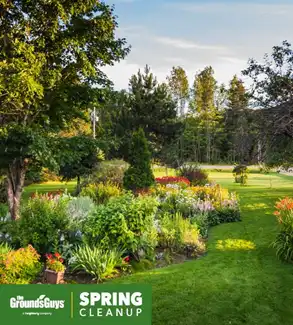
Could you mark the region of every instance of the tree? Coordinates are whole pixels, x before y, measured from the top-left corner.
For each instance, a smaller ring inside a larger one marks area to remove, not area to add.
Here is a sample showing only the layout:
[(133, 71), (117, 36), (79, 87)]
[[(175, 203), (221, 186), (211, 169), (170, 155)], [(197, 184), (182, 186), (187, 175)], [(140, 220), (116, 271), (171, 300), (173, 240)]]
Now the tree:
[(167, 77), (168, 83), (175, 101), (176, 101), (178, 109), (178, 113), (179, 117), (184, 115), (184, 110), (187, 99), (188, 101), (189, 93), (189, 84), (187, 76), (185, 70), (181, 67), (173, 67), (171, 72), (171, 76)]
[(148, 146), (147, 140), (145, 136), (144, 132), (142, 128), (138, 129), (140, 130), (134, 132), (132, 138), (131, 142), (130, 153), (128, 161), (130, 166), (124, 175), (123, 183), (125, 188), (134, 191), (140, 189), (145, 189), (149, 187), (154, 184), (154, 176), (151, 167), (151, 155)]
[(75, 137), (64, 138), (59, 142), (60, 148), (59, 153), (60, 166), (59, 175), (63, 177), (63, 180), (68, 181), (72, 179), (77, 178), (77, 183), (76, 194), (80, 194), (81, 177), (90, 175), (93, 170), (103, 158), (102, 152), (99, 150), (97, 141), (96, 140), (86, 136), (73, 136)]
[[(251, 92), (251, 96), (255, 107), (261, 111), (258, 115), (258, 139), (261, 147), (266, 154), (266, 159), (270, 161), (281, 161), (281, 153), (283, 153), (283, 161), (292, 160), (288, 155), (290, 151), (293, 134), (293, 51), (290, 43), (284, 41), (281, 46), (274, 46), (271, 55), (265, 54), (263, 62), (259, 63), (254, 59), (250, 59), (248, 68), (242, 74), (251, 78), (253, 82)], [(289, 137), (289, 141), (284, 138)], [(278, 157), (276, 160), (276, 154)]]
[(48, 1), (30, 0), (25, 1), (11, 0), (0, 4), (0, 121), (0, 137), (1, 149), (0, 168), (4, 168), (7, 173), (7, 186), (9, 209), (13, 219), (17, 218), (24, 179), (27, 167), (35, 160), (43, 161), (51, 156), (49, 143), (56, 133), (65, 128), (68, 123), (76, 118), (83, 118), (86, 110), (96, 101), (96, 90), (92, 86), (102, 87), (110, 83), (100, 67), (112, 64), (125, 56), (129, 50), (125, 45), (125, 39), (115, 39), (115, 31), (117, 24), (112, 8), (100, 1), (69, 0), (65, 1), (55, 0)]
[(133, 132), (139, 128), (143, 129), (150, 146), (152, 158), (158, 158), (164, 147), (173, 141), (181, 130), (182, 125), (178, 120), (176, 116), (176, 105), (172, 97), (166, 84), (159, 84), (156, 78), (151, 72), (149, 67), (146, 67), (144, 73), (140, 71), (130, 79), (128, 92), (124, 91), (113, 94), (110, 98), (107, 105), (108, 117), (101, 122), (104, 134), (109, 138), (117, 140), (117, 147), (111, 148), (112, 157), (128, 160), (128, 155), (131, 154), (130, 149), (130, 140)]
[(205, 69), (198, 73), (195, 77), (193, 88), (194, 96), (194, 100), (193, 104), (194, 110), (196, 114), (200, 118), (202, 129), (198, 129), (199, 135), (204, 131), (206, 152), (205, 159), (206, 162), (210, 162), (212, 157), (212, 143), (213, 139), (212, 135), (217, 124), (218, 112), (216, 107), (215, 102), (216, 87), (217, 83), (214, 77), (214, 72), (212, 67), (206, 67)]
[(235, 75), (231, 81), (229, 86), (227, 100), (227, 108), (225, 112), (225, 128), (227, 135), (227, 140), (230, 144), (228, 153), (230, 162), (247, 163), (249, 159), (248, 157), (249, 147), (252, 145), (251, 140), (252, 140), (251, 133), (251, 124), (249, 124), (250, 118), (250, 110), (248, 109), (249, 99), (248, 92), (247, 92), (241, 79), (240, 79)]

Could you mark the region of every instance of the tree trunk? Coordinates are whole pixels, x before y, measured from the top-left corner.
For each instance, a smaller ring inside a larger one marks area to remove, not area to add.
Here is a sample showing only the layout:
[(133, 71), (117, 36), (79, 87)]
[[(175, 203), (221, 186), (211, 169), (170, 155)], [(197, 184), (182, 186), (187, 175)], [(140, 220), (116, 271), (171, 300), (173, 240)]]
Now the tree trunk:
[(80, 176), (77, 176), (77, 184), (75, 194), (77, 196), (80, 194), (81, 190), (81, 181)]
[(27, 166), (27, 160), (15, 159), (9, 166), (7, 174), (7, 195), (9, 211), (12, 219), (15, 220), (19, 218), (20, 201), (23, 189), (26, 172)]

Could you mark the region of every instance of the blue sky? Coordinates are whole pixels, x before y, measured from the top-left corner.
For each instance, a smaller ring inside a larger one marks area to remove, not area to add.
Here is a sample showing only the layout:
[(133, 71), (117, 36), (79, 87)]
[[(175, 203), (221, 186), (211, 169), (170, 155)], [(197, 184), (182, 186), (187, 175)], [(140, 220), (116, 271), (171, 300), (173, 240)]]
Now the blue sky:
[(151, 67), (159, 81), (164, 81), (173, 66), (182, 66), (187, 72), (190, 82), (198, 71), (209, 65), (213, 66), (217, 80), (227, 84), (234, 74), (241, 76), (241, 70), (247, 66), (248, 59), (252, 57), (260, 60), (266, 52), (270, 52), (272, 47), (279, 44), (284, 40), (293, 41), (293, 0), (269, 0), (247, 1), (227, 0), (223, 1), (208, 0), (112, 0), (106, 2), (110, 4), (115, 4), (115, 12), (118, 17), (119, 28), (117, 34), (121, 37), (125, 37), (132, 48), (131, 52), (126, 59), (112, 67), (106, 67), (105, 71), (114, 82), (117, 89), (127, 88), (129, 77), (147, 64)]

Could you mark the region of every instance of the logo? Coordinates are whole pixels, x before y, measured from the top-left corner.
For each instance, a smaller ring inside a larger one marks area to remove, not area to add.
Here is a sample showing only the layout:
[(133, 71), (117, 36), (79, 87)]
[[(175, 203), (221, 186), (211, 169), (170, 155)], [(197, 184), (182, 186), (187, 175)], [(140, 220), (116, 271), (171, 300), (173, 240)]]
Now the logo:
[(18, 296), (15, 298), (11, 298), (10, 301), (10, 308), (34, 309), (57, 309), (64, 308), (65, 301), (63, 300), (52, 300), (45, 295), (41, 295), (35, 300), (25, 300), (23, 296)]

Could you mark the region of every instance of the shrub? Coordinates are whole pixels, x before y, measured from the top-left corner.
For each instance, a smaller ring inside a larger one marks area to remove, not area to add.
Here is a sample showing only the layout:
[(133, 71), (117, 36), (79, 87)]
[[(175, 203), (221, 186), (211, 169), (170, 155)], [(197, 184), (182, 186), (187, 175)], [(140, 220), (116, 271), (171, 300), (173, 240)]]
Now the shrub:
[(40, 257), (36, 251), (32, 246), (27, 246), (29, 247), (19, 249), (15, 251), (11, 251), (5, 254), (3, 254), (0, 260), (0, 284), (27, 284), (32, 282), (40, 272), (42, 267), (39, 261), (39, 257)]
[(246, 165), (238, 165), (234, 167), (233, 171), (233, 175), (235, 179), (235, 183), (240, 183), (241, 185), (245, 185), (247, 184), (248, 176), (248, 169)]
[(81, 223), (94, 211), (95, 207), (94, 201), (89, 197), (85, 196), (80, 196), (82, 197), (71, 197), (70, 201), (68, 202), (67, 211), (70, 217), (70, 221), (73, 225), (71, 226), (78, 226), (79, 229), (79, 224)]
[(151, 155), (148, 147), (148, 143), (143, 130), (140, 128), (138, 131), (133, 133), (132, 142), (130, 147), (129, 156), (129, 160), (130, 166), (125, 173), (123, 181), (123, 184), (126, 189), (134, 191), (141, 189), (145, 189), (149, 187), (154, 184), (154, 178), (153, 173), (151, 167)]
[(123, 251), (117, 249), (109, 250), (105, 250), (98, 247), (91, 248), (91, 247), (87, 245), (79, 248), (74, 254), (73, 257), (74, 261), (72, 265), (73, 270), (81, 271), (81, 270), (93, 276), (99, 282), (106, 278), (112, 277), (114, 275), (119, 271), (116, 269), (126, 263), (122, 258)]
[(67, 206), (68, 200), (64, 200), (57, 197), (52, 199), (48, 196), (38, 196), (28, 201), (21, 210), (21, 218), (15, 222), (15, 227), (17, 230), (16, 236), (21, 246), (25, 246), (29, 244), (33, 245), (37, 250), (37, 251), (43, 255), (48, 252), (59, 250), (59, 246), (62, 240), (62, 237), (67, 238), (68, 236), (70, 221), (67, 211)]
[(110, 182), (113, 184), (120, 186), (118, 187), (123, 187), (123, 179), (125, 172), (128, 168), (128, 164), (125, 162), (121, 160), (113, 160), (109, 161), (105, 161), (100, 163), (92, 174), (83, 182), (82, 187), (83, 187), (89, 184), (107, 183)]
[(105, 183), (99, 183), (97, 184), (91, 184), (82, 189), (81, 196), (86, 196), (91, 198), (97, 204), (103, 204), (107, 202), (112, 197), (116, 197), (121, 195), (122, 191), (117, 185), (109, 183), (103, 184)]
[(289, 198), (284, 198), (286, 199), (281, 200), (276, 203), (276, 210), (274, 213), (277, 218), (278, 222), (280, 226), (280, 231), (277, 236), (275, 241), (273, 242), (273, 246), (276, 250), (276, 253), (279, 259), (288, 262), (293, 262), (293, 199)]
[(98, 206), (94, 214), (87, 219), (84, 228), (84, 235), (87, 242), (93, 245), (99, 244), (105, 249), (112, 247), (120, 247), (129, 253), (134, 255), (135, 259), (139, 259), (139, 250), (151, 252), (154, 248), (156, 243), (154, 238), (153, 227), (154, 216), (157, 209), (157, 201), (151, 197), (134, 197), (132, 194), (128, 193), (119, 197), (113, 198), (105, 205)]
[(187, 178), (193, 186), (205, 186), (208, 182), (209, 184), (208, 173), (200, 169), (200, 167), (196, 165), (191, 164), (187, 164), (182, 166), (178, 169), (178, 174), (183, 177)]
[[(204, 213), (205, 214), (201, 214), (193, 215), (190, 219), (191, 223), (196, 225), (198, 227), (201, 237), (206, 238), (208, 237), (208, 231), (211, 224), (210, 223), (210, 214)], [(212, 216), (212, 213), (211, 214)]]

